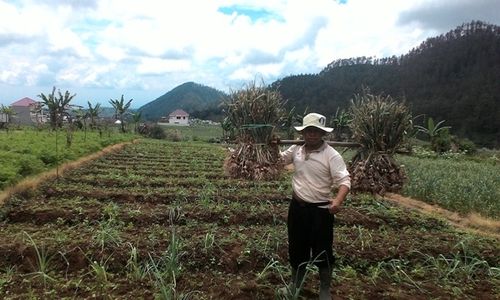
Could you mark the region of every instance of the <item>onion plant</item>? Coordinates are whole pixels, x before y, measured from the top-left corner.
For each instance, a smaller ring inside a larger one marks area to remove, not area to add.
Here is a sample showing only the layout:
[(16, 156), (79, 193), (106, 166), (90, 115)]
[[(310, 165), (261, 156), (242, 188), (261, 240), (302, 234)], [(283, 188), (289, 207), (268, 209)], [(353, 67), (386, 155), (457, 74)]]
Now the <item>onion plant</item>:
[(53, 255), (49, 255), (45, 247), (38, 247), (32, 238), (28, 233), (23, 231), (24, 234), (28, 239), (30, 243), (33, 247), (35, 251), (36, 255), (36, 266), (34, 266), (35, 270), (31, 275), (34, 275), (34, 277), (40, 277), (45, 287), (48, 280), (55, 281), (49, 274), (52, 268), (51, 266), (51, 262), (54, 256)]
[(238, 145), (234, 151), (230, 153), (225, 162), (224, 166), (226, 171), (231, 177), (257, 180), (266, 179), (275, 179), (280, 173), (278, 146), (269, 144), (273, 137), (274, 128), (280, 124), (285, 115), (284, 102), (279, 92), (263, 86), (259, 86), (252, 82), (245, 88), (241, 90), (233, 92), (230, 96), (228, 101), (224, 105), (224, 111), (226, 115), (226, 123), (230, 123), (236, 130), (236, 141)]
[(412, 116), (405, 103), (394, 100), (391, 96), (373, 95), (366, 90), (359, 94), (355, 95), (351, 102), (350, 113), (352, 117), (350, 127), (355, 141), (362, 145), (354, 156), (349, 167), (354, 191), (377, 193), (382, 195), (386, 192), (397, 192), (402, 188), (406, 175), (402, 167), (398, 165), (393, 156), (413, 131)]

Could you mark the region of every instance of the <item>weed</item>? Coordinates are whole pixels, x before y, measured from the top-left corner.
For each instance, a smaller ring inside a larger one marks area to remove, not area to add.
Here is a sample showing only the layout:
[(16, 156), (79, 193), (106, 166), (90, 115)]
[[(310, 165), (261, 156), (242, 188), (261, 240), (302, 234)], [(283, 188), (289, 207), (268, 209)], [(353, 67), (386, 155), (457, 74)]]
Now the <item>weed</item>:
[(94, 243), (101, 247), (102, 252), (106, 246), (117, 246), (121, 244), (122, 240), (120, 236), (120, 231), (121, 225), (116, 222), (117, 221), (110, 219), (112, 220), (106, 220), (98, 222), (97, 227), (93, 236)]
[(203, 247), (204, 252), (207, 253), (212, 249), (215, 244), (215, 237), (213, 233), (207, 232), (204, 238), (204, 242)]
[(90, 266), (90, 274), (93, 275), (98, 285), (100, 296), (100, 298), (107, 299), (105, 298), (110, 298), (109, 294), (109, 290), (112, 285), (110, 281), (111, 274), (107, 270), (107, 263), (111, 256), (111, 255), (104, 261), (99, 261), (99, 262), (95, 260), (91, 261)]

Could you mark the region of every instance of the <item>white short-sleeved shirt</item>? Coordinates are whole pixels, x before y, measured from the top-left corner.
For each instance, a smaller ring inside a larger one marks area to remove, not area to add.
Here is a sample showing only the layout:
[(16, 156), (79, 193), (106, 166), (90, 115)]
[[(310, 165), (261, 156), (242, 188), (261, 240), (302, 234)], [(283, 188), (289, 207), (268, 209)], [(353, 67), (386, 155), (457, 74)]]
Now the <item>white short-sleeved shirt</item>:
[(306, 150), (304, 145), (294, 145), (285, 150), (280, 153), (281, 157), (285, 164), (293, 163), (295, 171), (292, 180), (292, 187), (295, 194), (304, 201), (314, 203), (329, 201), (331, 198), (332, 189), (344, 185), (351, 188), (350, 176), (345, 163), (341, 155), (331, 146), (324, 142), (321, 147), (306, 154)]

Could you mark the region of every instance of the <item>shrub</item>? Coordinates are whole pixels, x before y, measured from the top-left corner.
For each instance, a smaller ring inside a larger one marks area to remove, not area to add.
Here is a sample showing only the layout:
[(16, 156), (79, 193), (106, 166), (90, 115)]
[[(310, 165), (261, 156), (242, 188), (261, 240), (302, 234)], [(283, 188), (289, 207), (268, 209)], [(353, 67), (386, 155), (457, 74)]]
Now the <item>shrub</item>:
[(459, 138), (455, 137), (454, 136), (453, 141), (457, 146), (459, 151), (466, 152), (464, 153), (470, 154), (468, 155), (474, 154), (477, 152), (477, 148), (475, 144), (470, 140), (466, 138)]
[(0, 168), (0, 189), (3, 189), (16, 181), (17, 172), (15, 170), (3, 168)]
[(183, 137), (181, 132), (179, 131), (181, 130), (173, 129), (168, 129), (166, 133), (166, 139), (174, 142), (178, 142), (183, 140)]
[(165, 139), (167, 136), (163, 128), (160, 126), (156, 124), (144, 124), (140, 126), (139, 125), (138, 131), (140, 134), (149, 138), (158, 139)]
[(28, 157), (23, 157), (19, 162), (19, 168), (18, 173), (23, 177), (35, 174), (41, 172), (44, 168), (44, 167), (41, 161), (36, 158), (32, 156)]
[(451, 137), (449, 133), (448, 129), (446, 129), (441, 131), (431, 140), (432, 150), (439, 153), (443, 153), (448, 151), (451, 149), (452, 141)]
[(57, 156), (55, 152), (56, 151), (50, 151), (46, 149), (44, 149), (39, 153), (38, 157), (45, 165), (49, 166), (53, 166), (57, 164), (58, 160)]

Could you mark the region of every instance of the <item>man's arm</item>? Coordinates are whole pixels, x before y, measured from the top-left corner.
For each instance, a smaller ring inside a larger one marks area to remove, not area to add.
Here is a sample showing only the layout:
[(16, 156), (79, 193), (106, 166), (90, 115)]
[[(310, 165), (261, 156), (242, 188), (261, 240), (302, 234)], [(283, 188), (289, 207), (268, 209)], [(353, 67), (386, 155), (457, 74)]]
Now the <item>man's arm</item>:
[(344, 185), (340, 185), (338, 189), (338, 191), (335, 198), (334, 198), (330, 201), (329, 210), (331, 214), (334, 214), (340, 211), (342, 205), (346, 197), (350, 190), (348, 186)]

